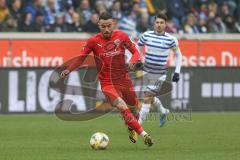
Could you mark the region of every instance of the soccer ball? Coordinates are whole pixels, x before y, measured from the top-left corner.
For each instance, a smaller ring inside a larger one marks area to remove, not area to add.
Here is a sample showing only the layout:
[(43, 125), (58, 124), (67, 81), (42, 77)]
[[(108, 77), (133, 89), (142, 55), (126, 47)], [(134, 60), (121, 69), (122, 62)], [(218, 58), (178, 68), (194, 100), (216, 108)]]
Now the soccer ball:
[(109, 144), (109, 138), (105, 133), (99, 132), (97, 132), (93, 134), (90, 139), (90, 145), (92, 148), (93, 149), (98, 150), (102, 150), (106, 149)]

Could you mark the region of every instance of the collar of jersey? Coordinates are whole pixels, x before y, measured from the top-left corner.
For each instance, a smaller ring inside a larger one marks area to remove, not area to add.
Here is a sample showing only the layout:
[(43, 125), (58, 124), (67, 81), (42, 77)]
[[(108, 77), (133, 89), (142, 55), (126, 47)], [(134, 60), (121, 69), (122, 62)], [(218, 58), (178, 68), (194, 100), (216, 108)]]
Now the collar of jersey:
[(165, 32), (161, 34), (157, 34), (154, 30), (154, 34), (158, 36), (164, 36), (165, 34)]

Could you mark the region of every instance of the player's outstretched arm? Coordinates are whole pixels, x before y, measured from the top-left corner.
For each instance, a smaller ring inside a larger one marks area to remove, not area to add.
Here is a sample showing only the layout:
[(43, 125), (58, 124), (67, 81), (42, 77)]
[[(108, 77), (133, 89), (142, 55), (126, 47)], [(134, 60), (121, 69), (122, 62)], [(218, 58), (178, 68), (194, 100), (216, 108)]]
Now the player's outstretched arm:
[(172, 78), (172, 81), (177, 83), (180, 79), (180, 76), (179, 76), (181, 68), (182, 56), (182, 54), (179, 48), (180, 47), (176, 47), (174, 50), (176, 57), (176, 65), (175, 72)]
[(138, 50), (135, 45), (135, 44), (132, 43), (131, 46), (130, 45), (128, 49), (132, 54), (132, 56), (129, 62), (129, 67), (130, 69), (136, 71), (134, 70), (139, 70), (143, 68), (143, 64), (141, 60), (139, 51)]
[(146, 44), (145, 40), (145, 36), (146, 32), (142, 34), (138, 41), (136, 45), (136, 49), (137, 48), (140, 55), (140, 58), (143, 63), (144, 61), (144, 54), (142, 54), (142, 49), (145, 44)]
[(76, 70), (84, 61), (88, 55), (92, 50), (92, 47), (91, 49), (92, 42), (89, 40), (91, 39), (89, 39), (84, 46), (80, 55), (80, 56), (75, 59), (77, 60), (72, 61), (74, 62), (70, 64), (67, 68), (68, 69), (63, 70), (60, 75), (62, 77), (60, 78), (65, 78), (68, 74), (74, 70)]
[(66, 69), (62, 71), (60, 75), (61, 78), (65, 78), (70, 72), (70, 70)]
[(62, 78), (66, 78), (64, 77), (68, 76), (68, 74), (74, 70), (76, 70), (84, 61), (87, 56), (88, 55), (83, 55), (85, 56), (79, 56), (76, 60), (72, 61), (74, 62), (72, 63), (64, 70), (60, 73), (60, 77)]

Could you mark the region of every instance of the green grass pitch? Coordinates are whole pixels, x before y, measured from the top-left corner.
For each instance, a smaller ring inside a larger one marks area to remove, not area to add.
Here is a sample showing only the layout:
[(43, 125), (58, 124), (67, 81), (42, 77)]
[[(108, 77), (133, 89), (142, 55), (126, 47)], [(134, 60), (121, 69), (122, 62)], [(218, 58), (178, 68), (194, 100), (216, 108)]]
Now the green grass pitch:
[[(0, 115), (0, 159), (3, 160), (229, 160), (240, 160), (240, 112), (223, 112), (219, 113), (192, 113), (191, 120), (172, 119), (166, 123), (164, 127), (158, 128), (158, 120), (153, 118), (144, 124), (144, 128), (150, 133), (156, 143), (150, 148), (144, 146), (141, 137), (137, 144), (133, 144), (129, 141), (126, 129), (121, 120), (118, 114), (109, 114), (100, 118), (85, 122), (69, 122), (60, 120), (54, 115)], [(108, 150), (96, 151), (91, 149), (89, 143), (90, 136), (97, 131), (105, 132), (110, 137), (110, 144)]]

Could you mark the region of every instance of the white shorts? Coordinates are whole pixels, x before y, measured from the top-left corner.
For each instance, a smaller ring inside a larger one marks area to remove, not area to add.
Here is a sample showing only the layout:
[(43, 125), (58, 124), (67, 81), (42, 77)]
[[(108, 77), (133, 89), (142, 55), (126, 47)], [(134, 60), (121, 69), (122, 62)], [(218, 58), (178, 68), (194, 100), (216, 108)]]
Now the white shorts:
[(161, 88), (164, 81), (166, 80), (167, 76), (166, 74), (162, 75), (157, 74), (153, 74), (145, 72), (144, 71), (143, 84), (143, 88), (144, 92), (150, 92), (157, 95), (160, 93)]

